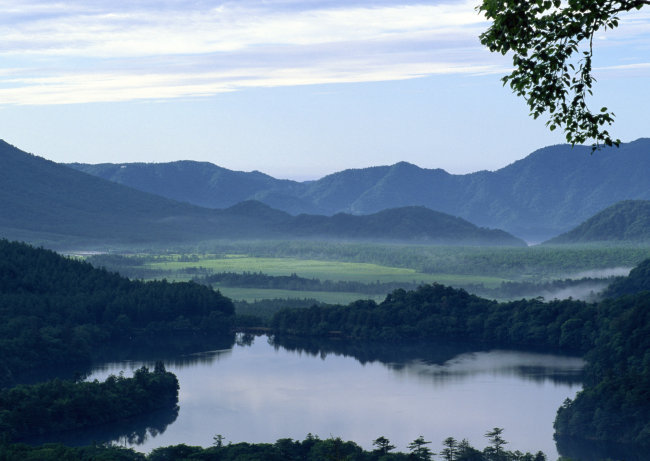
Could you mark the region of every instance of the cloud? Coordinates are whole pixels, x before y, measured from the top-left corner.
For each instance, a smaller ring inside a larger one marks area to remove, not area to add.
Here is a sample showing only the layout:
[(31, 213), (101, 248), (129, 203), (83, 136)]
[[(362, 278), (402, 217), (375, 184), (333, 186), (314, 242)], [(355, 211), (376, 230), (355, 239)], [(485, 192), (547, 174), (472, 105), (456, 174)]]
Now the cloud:
[(270, 0), (263, 2), (248, 0), (231, 1), (173, 0), (126, 2), (103, 1), (15, 2), (0, 0), (0, 36), (0, 104), (52, 104), (199, 97), (245, 88), (408, 79), (443, 73), (479, 74), (503, 71), (509, 60), (489, 54), (477, 41), (486, 24), (475, 10), (475, 1), (425, 2), (414, 3), (386, 0), (369, 3), (360, 1)]

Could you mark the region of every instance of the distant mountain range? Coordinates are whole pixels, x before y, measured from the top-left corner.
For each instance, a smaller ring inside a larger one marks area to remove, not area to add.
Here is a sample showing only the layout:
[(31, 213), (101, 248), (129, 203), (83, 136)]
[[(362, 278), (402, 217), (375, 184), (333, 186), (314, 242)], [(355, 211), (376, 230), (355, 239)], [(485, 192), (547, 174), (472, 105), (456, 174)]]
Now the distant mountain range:
[(524, 245), (523, 241), (502, 231), (480, 228), (462, 219), (421, 207), (402, 207), (364, 216), (340, 214), (331, 217), (307, 215), (293, 216), (256, 201), (246, 201), (222, 210), (210, 209), (176, 201), (99, 178), (24, 152), (0, 140), (0, 237), (61, 246), (84, 243), (129, 243), (152, 244), (166, 242), (183, 242), (222, 238), (298, 238), (355, 239), (412, 242), (430, 242), (451, 244)]
[(154, 164), (137, 163), (88, 165), (84, 164), (70, 164), (73, 168), (147, 192), (209, 208), (224, 208), (245, 200), (257, 200), (292, 214), (306, 213), (332, 215), (337, 213), (370, 214), (389, 208), (419, 206), (461, 217), (480, 226), (500, 228), (533, 242), (545, 240), (569, 230), (603, 209), (621, 200), (650, 198), (650, 139), (640, 139), (617, 148), (605, 148), (591, 154), (591, 147), (560, 145), (542, 148), (522, 159), (494, 172), (484, 171), (462, 175), (452, 175), (441, 169), (425, 169), (403, 162), (392, 165), (342, 171), (315, 181), (300, 182), (276, 179), (257, 171), (249, 173), (228, 170), (209, 163), (188, 161)]
[(548, 241), (547, 243), (583, 243), (611, 241), (626, 242), (650, 242), (650, 201), (644, 200), (629, 200), (617, 203), (598, 213), (570, 231)]

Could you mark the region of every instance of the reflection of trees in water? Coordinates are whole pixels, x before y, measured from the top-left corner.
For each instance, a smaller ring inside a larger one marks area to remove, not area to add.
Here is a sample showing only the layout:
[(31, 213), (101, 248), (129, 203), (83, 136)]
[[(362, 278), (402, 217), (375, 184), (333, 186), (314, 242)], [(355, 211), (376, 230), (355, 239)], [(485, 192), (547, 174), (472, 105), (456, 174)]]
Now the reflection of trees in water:
[(133, 366), (125, 366), (133, 370), (143, 365), (153, 369), (157, 361), (163, 361), (166, 366), (172, 366), (176, 368), (183, 368), (199, 363), (210, 364), (230, 353), (235, 341), (234, 333), (226, 338), (214, 337), (210, 335), (190, 334), (178, 334), (173, 336), (148, 336), (112, 343), (104, 349), (95, 351), (94, 363), (90, 363), (85, 367), (78, 366), (64, 367), (58, 366), (50, 369), (42, 368), (35, 372), (27, 373), (14, 378), (18, 384), (31, 384), (56, 378), (72, 380), (84, 379), (94, 372), (106, 369), (108, 364), (119, 362), (134, 362)]
[(647, 450), (641, 450), (628, 445), (609, 443), (599, 441), (579, 439), (567, 437), (559, 437), (555, 434), (556, 446), (559, 454), (570, 459), (585, 460), (598, 460), (605, 459), (635, 461), (648, 461), (648, 456)]
[(158, 411), (136, 418), (86, 429), (67, 432), (29, 439), (24, 441), (31, 444), (39, 444), (55, 442), (71, 446), (83, 446), (98, 443), (110, 443), (118, 445), (141, 445), (151, 437), (164, 433), (168, 426), (178, 418), (179, 406)]
[(579, 385), (583, 380), (582, 371), (583, 363), (581, 359), (533, 352), (502, 351), (492, 350), (484, 344), (451, 342), (439, 343), (434, 342), (402, 344), (388, 344), (376, 342), (353, 342), (341, 340), (327, 340), (274, 336), (269, 338), (269, 343), (277, 349), (281, 347), (290, 351), (307, 354), (324, 359), (329, 355), (352, 357), (362, 364), (378, 362), (396, 372), (414, 374), (438, 382), (447, 382), (451, 379), (461, 379), (487, 372), (507, 376), (516, 376), (522, 379), (541, 383), (549, 381), (558, 384)]

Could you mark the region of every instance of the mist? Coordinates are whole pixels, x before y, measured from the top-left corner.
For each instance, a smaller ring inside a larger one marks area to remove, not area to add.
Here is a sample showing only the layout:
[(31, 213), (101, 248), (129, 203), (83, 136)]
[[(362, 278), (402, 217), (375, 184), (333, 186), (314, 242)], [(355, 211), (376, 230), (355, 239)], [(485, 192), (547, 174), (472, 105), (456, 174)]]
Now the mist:
[(591, 278), (603, 278), (624, 276), (628, 276), (633, 267), (614, 267), (610, 268), (596, 269), (584, 271), (567, 276), (566, 278), (574, 279)]

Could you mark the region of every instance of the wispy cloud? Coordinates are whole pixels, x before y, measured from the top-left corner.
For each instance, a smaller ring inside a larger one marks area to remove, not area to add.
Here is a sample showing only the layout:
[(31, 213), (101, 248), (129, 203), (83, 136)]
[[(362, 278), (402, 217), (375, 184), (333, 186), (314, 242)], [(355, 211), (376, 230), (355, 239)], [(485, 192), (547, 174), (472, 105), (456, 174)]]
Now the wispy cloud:
[(507, 62), (491, 55), (479, 45), (477, 36), (487, 25), (475, 10), (476, 1), (420, 2), (408, 4), (394, 0), (367, 2), (359, 1), (271, 0), (263, 1), (144, 0), (136, 2), (94, 1), (0, 1), (0, 104), (52, 104), (199, 97), (242, 88), (408, 79), (442, 73), (482, 73), (500, 71)]

